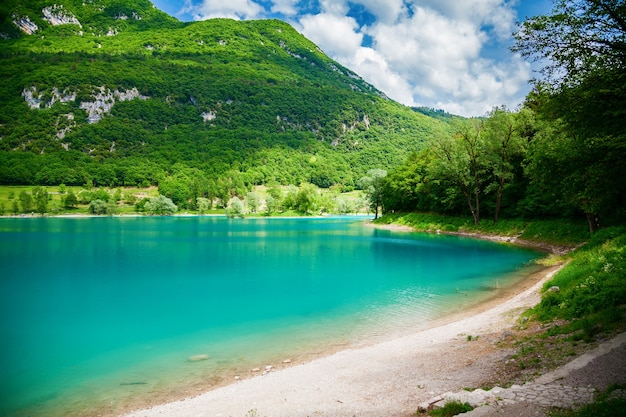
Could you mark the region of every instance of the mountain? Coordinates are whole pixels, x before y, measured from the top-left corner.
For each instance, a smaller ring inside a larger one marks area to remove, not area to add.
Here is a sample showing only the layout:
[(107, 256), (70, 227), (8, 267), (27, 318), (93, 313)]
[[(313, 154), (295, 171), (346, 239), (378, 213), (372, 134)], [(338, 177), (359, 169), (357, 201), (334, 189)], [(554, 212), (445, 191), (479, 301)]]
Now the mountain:
[(436, 132), (447, 128), (447, 121), (396, 103), (348, 69), (327, 57), (321, 50), (286, 23), (278, 20), (242, 21), (219, 19), (188, 23), (180, 22), (159, 10), (149, 1), (105, 0), (4, 0), (0, 6), (0, 111), (0, 184), (55, 184), (140, 185), (157, 184), (163, 177), (196, 172), (215, 179), (236, 174), (247, 184), (260, 184), (275, 180), (285, 184), (307, 181), (323, 187), (339, 184), (350, 189), (371, 168), (389, 168), (402, 162), (411, 151), (419, 150)]

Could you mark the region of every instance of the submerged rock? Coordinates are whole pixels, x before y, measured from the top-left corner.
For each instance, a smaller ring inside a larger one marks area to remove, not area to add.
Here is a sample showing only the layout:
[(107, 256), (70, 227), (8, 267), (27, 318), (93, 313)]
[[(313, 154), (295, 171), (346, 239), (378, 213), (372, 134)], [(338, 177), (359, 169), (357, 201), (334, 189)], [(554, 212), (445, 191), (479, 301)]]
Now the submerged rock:
[(207, 360), (209, 359), (209, 356), (206, 354), (197, 354), (199, 355), (194, 355), (189, 357), (188, 360), (190, 362), (195, 362)]

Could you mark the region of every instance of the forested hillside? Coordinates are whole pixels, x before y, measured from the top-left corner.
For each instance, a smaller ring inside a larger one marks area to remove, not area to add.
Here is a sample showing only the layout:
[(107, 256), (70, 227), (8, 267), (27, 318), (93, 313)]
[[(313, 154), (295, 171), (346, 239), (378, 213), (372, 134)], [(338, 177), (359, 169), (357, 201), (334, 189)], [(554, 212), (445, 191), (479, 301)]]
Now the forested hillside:
[(253, 21), (213, 20), (183, 24), (155, 8), (148, 0), (37, 0), (25, 1), (10, 0), (0, 3), (0, 174), (0, 183), (50, 185), (155, 185), (167, 178), (187, 182), (198, 179), (252, 185), (276, 181), (285, 185), (309, 182), (321, 187), (340, 185), (349, 190), (371, 168), (388, 169), (402, 162), (411, 151), (419, 151), (435, 133), (449, 128), (447, 118), (435, 118), (393, 102), (348, 69), (335, 62), (286, 23), (277, 20)]

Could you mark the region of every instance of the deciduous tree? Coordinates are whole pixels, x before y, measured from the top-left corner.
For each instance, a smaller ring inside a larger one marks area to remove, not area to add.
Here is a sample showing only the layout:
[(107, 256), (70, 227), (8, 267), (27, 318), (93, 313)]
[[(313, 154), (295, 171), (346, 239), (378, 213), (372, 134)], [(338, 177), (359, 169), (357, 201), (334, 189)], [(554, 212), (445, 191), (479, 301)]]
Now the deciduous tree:
[(370, 208), (375, 212), (375, 219), (377, 219), (380, 207), (382, 203), (384, 184), (384, 179), (387, 175), (387, 171), (382, 169), (373, 169), (368, 171), (367, 175), (363, 177), (359, 180), (359, 184), (363, 191), (364, 191), (369, 203)]

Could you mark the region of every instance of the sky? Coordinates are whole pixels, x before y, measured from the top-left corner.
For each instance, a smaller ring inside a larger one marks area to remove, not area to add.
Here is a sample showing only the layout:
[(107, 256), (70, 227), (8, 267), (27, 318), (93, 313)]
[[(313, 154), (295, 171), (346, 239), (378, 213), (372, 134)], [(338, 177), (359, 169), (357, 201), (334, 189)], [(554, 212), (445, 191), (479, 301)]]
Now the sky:
[(222, 17), (244, 20), (275, 18), (285, 21), (321, 48), (328, 56), (355, 72), (389, 97), (408, 106), (426, 106), (464, 116), (484, 116), (495, 106), (505, 106), (512, 110), (521, 104), (530, 89), (529, 80), (539, 76), (529, 63), (510, 51), (517, 22), (536, 15), (549, 13), (553, 7), (550, 0), (241, 0), (153, 0), (155, 6), (182, 21), (194, 21)]

